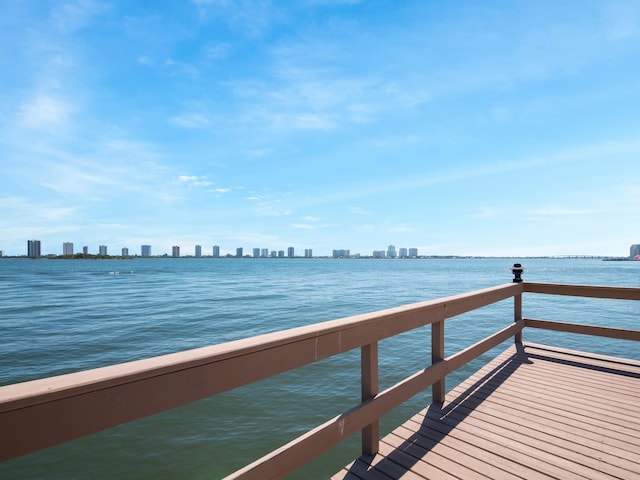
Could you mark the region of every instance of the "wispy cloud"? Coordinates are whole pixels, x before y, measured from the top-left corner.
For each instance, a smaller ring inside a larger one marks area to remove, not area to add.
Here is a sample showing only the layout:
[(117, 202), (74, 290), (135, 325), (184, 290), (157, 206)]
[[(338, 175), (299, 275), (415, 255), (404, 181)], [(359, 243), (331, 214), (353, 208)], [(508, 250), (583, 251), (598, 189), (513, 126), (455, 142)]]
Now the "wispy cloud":
[(75, 108), (68, 102), (57, 96), (38, 93), (20, 106), (19, 115), (24, 126), (31, 128), (45, 127), (55, 125), (59, 125), (67, 122)]
[(86, 27), (94, 18), (107, 12), (111, 9), (111, 3), (107, 2), (90, 0), (74, 0), (72, 1), (65, 1), (54, 3), (52, 8), (51, 17), (59, 29), (63, 32), (68, 33)]
[(211, 123), (208, 117), (202, 114), (198, 113), (186, 113), (181, 115), (170, 118), (170, 122), (174, 124), (185, 128), (194, 129), (198, 129), (208, 127)]
[(288, 112), (254, 107), (244, 112), (240, 118), (241, 122), (253, 126), (257, 126), (261, 129), (266, 129), (285, 132), (289, 132), (293, 130), (330, 130), (335, 129), (338, 125), (337, 118), (330, 114), (307, 112)]
[(151, 67), (155, 66), (155, 64), (152, 59), (147, 56), (141, 56), (139, 57), (138, 57), (137, 61), (139, 64)]
[(214, 183), (201, 176), (195, 176), (181, 175), (177, 177), (179, 182), (186, 185), (190, 187), (210, 187)]
[(405, 233), (414, 232), (415, 228), (407, 226), (399, 225), (401, 226), (394, 226), (389, 229), (389, 232), (394, 233)]
[(261, 215), (273, 216), (277, 217), (282, 216), (288, 216), (293, 213), (293, 209), (283, 205), (284, 201), (281, 197), (275, 198), (274, 196), (265, 194), (253, 194), (246, 197), (245, 199), (255, 204), (254, 205), (255, 212)]
[(602, 210), (594, 209), (574, 209), (555, 206), (550, 206), (552, 207), (547, 207), (533, 210), (531, 213), (538, 216), (549, 216), (558, 217), (577, 216), (594, 215), (592, 214), (602, 213)]
[(361, 207), (355, 206), (349, 208), (349, 212), (356, 215), (369, 215), (372, 213)]
[(218, 43), (209, 43), (203, 47), (203, 51), (207, 59), (216, 61), (227, 58), (230, 54), (232, 47), (230, 43), (224, 42)]
[(198, 68), (191, 64), (184, 62), (175, 60), (169, 57), (164, 63), (165, 69), (173, 75), (177, 75), (186, 76), (194, 78), (199, 76), (200, 72)]
[(192, 0), (196, 8), (201, 19), (205, 21), (212, 19), (221, 19), (226, 22), (232, 27), (242, 32), (249, 37), (259, 37), (268, 30), (278, 14), (278, 9), (269, 0), (242, 0), (238, 1), (222, 0)]

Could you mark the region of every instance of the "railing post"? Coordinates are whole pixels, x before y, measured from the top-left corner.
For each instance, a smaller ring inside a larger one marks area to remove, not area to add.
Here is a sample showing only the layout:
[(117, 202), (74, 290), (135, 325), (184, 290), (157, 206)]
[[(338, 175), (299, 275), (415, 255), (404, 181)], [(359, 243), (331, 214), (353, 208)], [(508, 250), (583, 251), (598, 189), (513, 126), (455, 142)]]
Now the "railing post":
[[(518, 294), (514, 296), (514, 322), (517, 322), (523, 319), (522, 312), (522, 294)], [(514, 335), (514, 341), (517, 345), (522, 343), (522, 329)]]
[[(378, 390), (379, 386), (378, 381), (378, 343), (375, 342), (361, 347), (361, 397), (363, 402), (372, 398), (379, 393)], [(362, 453), (365, 454), (375, 455), (379, 449), (379, 418), (362, 430)]]
[[(518, 294), (514, 296), (514, 322), (517, 322), (523, 319), (522, 310), (522, 294)], [(511, 269), (514, 276), (513, 283), (520, 283), (524, 281), (521, 277), (524, 269), (520, 263), (515, 263)], [(522, 329), (514, 335), (514, 342), (518, 344), (522, 344)]]
[[(444, 326), (445, 322), (443, 318), (431, 324), (431, 339), (432, 365), (435, 363), (444, 359)], [(445, 376), (432, 385), (432, 402), (434, 403), (443, 404), (445, 399)]]

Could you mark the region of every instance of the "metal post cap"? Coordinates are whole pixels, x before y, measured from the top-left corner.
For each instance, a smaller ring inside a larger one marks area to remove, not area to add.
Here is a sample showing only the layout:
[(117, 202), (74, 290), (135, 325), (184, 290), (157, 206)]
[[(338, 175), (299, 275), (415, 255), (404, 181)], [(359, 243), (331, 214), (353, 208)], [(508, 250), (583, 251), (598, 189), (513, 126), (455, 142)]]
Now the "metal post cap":
[(522, 273), (523, 273), (524, 269), (520, 263), (515, 263), (511, 269), (512, 272), (514, 276), (513, 282), (518, 283), (524, 281), (521, 277)]

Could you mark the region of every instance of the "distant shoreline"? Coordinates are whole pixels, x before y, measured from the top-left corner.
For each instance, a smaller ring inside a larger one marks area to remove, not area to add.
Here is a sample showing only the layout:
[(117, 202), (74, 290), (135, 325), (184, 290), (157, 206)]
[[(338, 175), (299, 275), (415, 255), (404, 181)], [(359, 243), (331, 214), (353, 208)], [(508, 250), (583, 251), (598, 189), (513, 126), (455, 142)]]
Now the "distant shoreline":
[(412, 257), (396, 257), (392, 258), (386, 257), (382, 258), (372, 256), (356, 255), (348, 257), (319, 256), (307, 257), (302, 256), (288, 257), (255, 257), (248, 255), (240, 257), (230, 254), (223, 256), (215, 257), (211, 255), (197, 257), (190, 255), (175, 257), (168, 254), (149, 256), (130, 255), (132, 256), (79, 254), (73, 255), (50, 255), (31, 257), (24, 255), (12, 256), (2, 255), (0, 259), (56, 260), (128, 260), (151, 259), (212, 259), (216, 260), (227, 259), (279, 260), (314, 259), (355, 260), (417, 260), (458, 259), (462, 260), (469, 259), (600, 259), (604, 261), (634, 261), (634, 257), (621, 257), (586, 255), (560, 255), (538, 256), (484, 256), (462, 255), (423, 255)]

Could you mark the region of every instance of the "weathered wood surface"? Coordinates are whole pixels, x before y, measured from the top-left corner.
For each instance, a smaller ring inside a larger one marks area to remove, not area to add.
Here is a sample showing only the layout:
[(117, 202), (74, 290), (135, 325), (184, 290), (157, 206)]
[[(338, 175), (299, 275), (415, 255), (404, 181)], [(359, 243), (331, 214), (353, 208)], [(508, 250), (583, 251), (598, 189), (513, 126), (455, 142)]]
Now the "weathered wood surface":
[(331, 479), (464, 479), (468, 478), (519, 479), (640, 479), (640, 362), (596, 355), (527, 343), (524, 347), (511, 347), (485, 367), (447, 394), (447, 401), (442, 407), (435, 404), (420, 412), (381, 440), (379, 453), (374, 456), (363, 455)]

